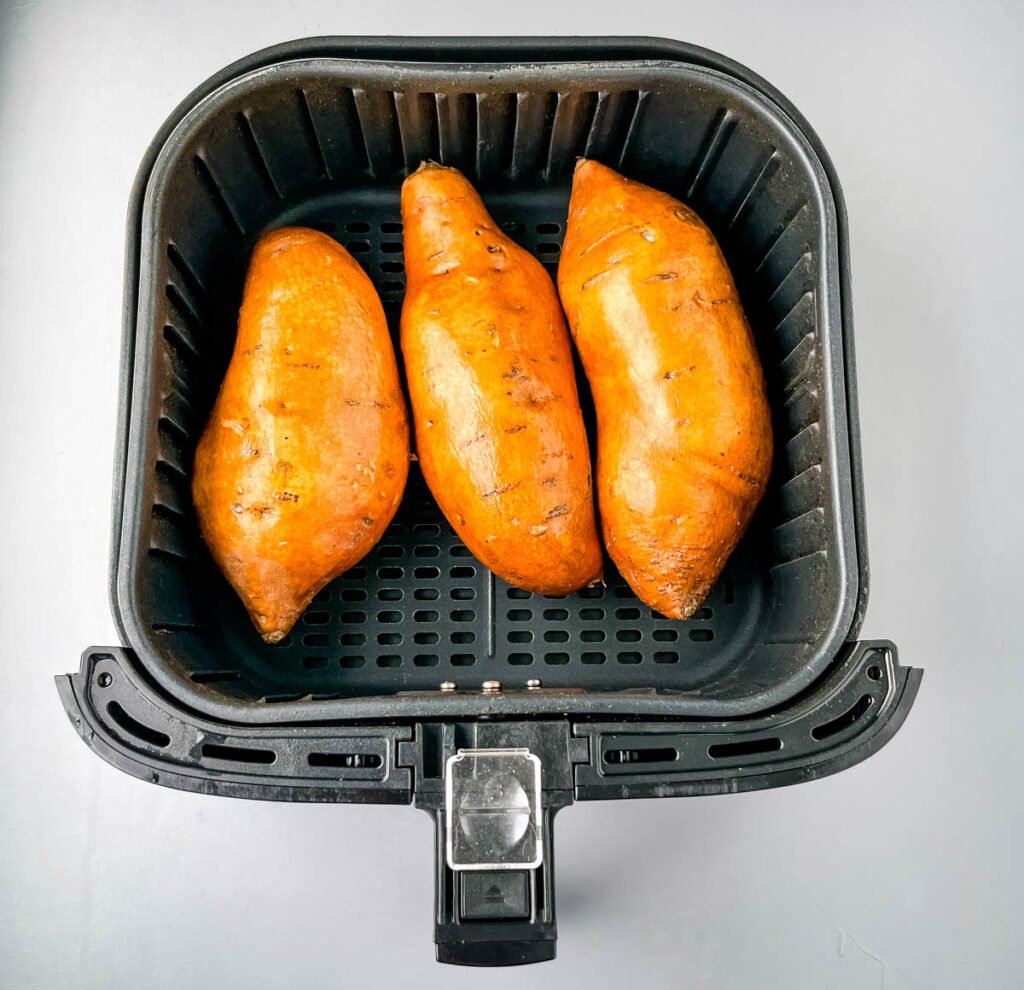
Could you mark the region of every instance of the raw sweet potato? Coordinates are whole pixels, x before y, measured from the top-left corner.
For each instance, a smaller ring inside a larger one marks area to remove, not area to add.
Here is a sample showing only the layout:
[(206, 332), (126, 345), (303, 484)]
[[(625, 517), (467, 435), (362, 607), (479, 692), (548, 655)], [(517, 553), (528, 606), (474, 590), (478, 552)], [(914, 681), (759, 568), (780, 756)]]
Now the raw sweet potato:
[(420, 463), (425, 478), (446, 517), (475, 556), (500, 577), (518, 587), (545, 594), (565, 594), (602, 577), (602, 554), (594, 516), (588, 445), (576, 388), (570, 340), (552, 281), (540, 263), (501, 232), (467, 179), (457, 170), (427, 163), (405, 181), (402, 192), (407, 288), (401, 323), (401, 336)]
[(273, 643), (283, 638), (319, 589), (363, 557), (380, 538), (399, 505), (408, 473), (410, 431), (394, 353), (381, 303), (369, 278), (344, 248), (322, 233), (304, 228), (284, 228), (263, 235), (254, 249), (245, 286), (233, 356), (196, 454), (192, 493), (204, 538), (222, 571), (239, 594), (264, 640)]
[(668, 195), (631, 181), (594, 161), (580, 161), (574, 175), (567, 230), (558, 273), (560, 296), (594, 396), (597, 416), (597, 492), (605, 543), (612, 558), (641, 601), (671, 618), (687, 618), (700, 606), (744, 531), (766, 487), (772, 458), (772, 433), (762, 371), (731, 273), (712, 233), (692, 210)]

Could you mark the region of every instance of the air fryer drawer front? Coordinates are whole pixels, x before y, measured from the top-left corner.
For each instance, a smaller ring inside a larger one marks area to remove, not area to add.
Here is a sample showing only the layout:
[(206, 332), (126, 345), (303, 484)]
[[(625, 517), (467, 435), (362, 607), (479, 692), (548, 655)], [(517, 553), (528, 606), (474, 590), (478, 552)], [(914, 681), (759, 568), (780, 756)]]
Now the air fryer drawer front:
[[(210, 721), (177, 705), (150, 685), (129, 652), (119, 648), (86, 650), (79, 673), (57, 678), (60, 695), (75, 729), (97, 754), (118, 768), (153, 783), (208, 794), (283, 801), (415, 803), (434, 818), (436, 835), (435, 941), (439, 960), (486, 966), (553, 959), (555, 947), (553, 820), (558, 809), (575, 801), (722, 794), (808, 781), (853, 766), (882, 747), (901, 726), (916, 696), (922, 671), (900, 667), (893, 644), (877, 640), (847, 647), (828, 675), (795, 705), (748, 720), (580, 721), (563, 718), (325, 726), (241, 726)], [(465, 771), (454, 781), (450, 770), (457, 759)], [(497, 706), (515, 699), (498, 694), (489, 700)]]

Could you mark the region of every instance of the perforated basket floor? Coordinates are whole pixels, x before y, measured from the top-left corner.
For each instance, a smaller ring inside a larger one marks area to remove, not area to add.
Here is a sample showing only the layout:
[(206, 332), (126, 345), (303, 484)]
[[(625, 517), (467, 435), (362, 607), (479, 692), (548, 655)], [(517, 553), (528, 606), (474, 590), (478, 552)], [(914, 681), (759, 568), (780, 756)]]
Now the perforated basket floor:
[[(806, 137), (772, 104), (739, 80), (696, 64), (628, 61), (503, 65), (397, 64), (318, 57), (293, 59), (238, 73), (181, 114), (145, 179), (137, 276), (127, 334), (131, 379), (125, 410), (123, 493), (115, 562), (115, 606), (127, 643), (153, 678), (192, 707), (245, 720), (338, 718), (472, 710), (473, 698), (440, 695), (442, 680), (471, 690), (494, 678), (513, 691), (532, 677), (565, 692), (557, 702), (523, 693), (517, 711), (739, 715), (792, 698), (826, 667), (852, 628), (858, 588), (835, 204), (827, 176)], [(560, 250), (572, 164), (583, 153), (688, 200), (714, 228), (733, 266), (764, 362), (775, 419), (777, 456), (771, 488), (748, 533), (704, 607), (688, 622), (666, 620), (640, 604), (611, 568), (607, 585), (555, 600), (520, 592), (493, 578), (457, 540), (414, 469), (400, 513), (374, 553), (318, 595), (290, 637), (273, 648), (262, 643), (200, 540), (189, 494), (192, 456), (230, 352), (248, 252), (262, 229), (295, 223), (317, 226), (348, 246), (377, 284), (395, 331), (404, 285), (398, 194), (402, 178), (425, 157), (460, 166), (477, 182), (497, 220), (554, 272)]]

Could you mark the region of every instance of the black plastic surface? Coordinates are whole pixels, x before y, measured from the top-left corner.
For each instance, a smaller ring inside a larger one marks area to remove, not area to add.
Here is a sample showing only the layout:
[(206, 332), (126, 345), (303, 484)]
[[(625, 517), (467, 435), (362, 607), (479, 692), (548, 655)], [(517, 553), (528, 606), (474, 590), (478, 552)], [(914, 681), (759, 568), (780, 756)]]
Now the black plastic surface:
[[(410, 803), (414, 797), (427, 811), (442, 807), (444, 754), (457, 748), (522, 746), (542, 757), (545, 793), (568, 793), (576, 800), (681, 796), (736, 792), (803, 782), (843, 770), (865, 759), (888, 741), (906, 718), (920, 684), (921, 670), (900, 666), (893, 643), (869, 640), (846, 647), (831, 672), (791, 705), (750, 719), (649, 721), (572, 720), (490, 721), (404, 725), (246, 726), (217, 722), (189, 711), (148, 683), (129, 652), (117, 647), (86, 650), (79, 673), (57, 677), (57, 686), (72, 725), (90, 747), (107, 762), (139, 778), (183, 790), (254, 799), (347, 802)], [(648, 760), (645, 750), (660, 753), (671, 747), (678, 755), (666, 763)], [(310, 754), (337, 754), (332, 764), (311, 769)], [(758, 743), (735, 757), (727, 747)], [(637, 753), (625, 762), (607, 755), (615, 752)], [(224, 747), (211, 756), (203, 751), (204, 744)], [(711, 746), (726, 747), (723, 755), (712, 758)], [(782, 745), (763, 748), (764, 740), (781, 740)]]
[[(137, 255), (128, 268), (122, 500), (115, 517), (115, 610), (126, 639), (149, 674), (167, 690), (211, 716), (256, 723), (393, 716), (468, 716), (496, 704), (477, 692), (437, 693), (441, 680), (472, 688), (493, 677), (520, 688), (529, 677), (569, 692), (556, 707), (578, 713), (736, 716), (778, 705), (811, 684), (855, 629), (863, 609), (859, 492), (849, 442), (844, 237), (838, 188), (816, 140), (765, 83), (719, 56), (667, 42), (517, 42), (507, 49), (505, 66), (495, 43), (316, 40), (262, 53), (224, 72), (179, 109), (139, 173)], [(198, 539), (188, 491), (192, 452), (229, 353), (247, 252), (261, 229), (283, 223), (318, 223), (355, 251), (377, 283), (394, 322), (402, 288), (398, 185), (423, 156), (459, 164), (477, 180), (496, 217), (552, 268), (557, 260), (573, 159), (585, 152), (686, 198), (709, 220), (730, 257), (762, 352), (776, 414), (777, 461), (771, 491), (707, 607), (687, 624), (656, 618), (610, 573), (609, 588), (557, 600), (519, 596), (468, 558), (416, 475), (393, 529), (369, 559), (323, 592), (288, 640), (274, 648), (263, 645)], [(552, 711), (551, 697), (527, 693), (496, 703), (510, 715)]]

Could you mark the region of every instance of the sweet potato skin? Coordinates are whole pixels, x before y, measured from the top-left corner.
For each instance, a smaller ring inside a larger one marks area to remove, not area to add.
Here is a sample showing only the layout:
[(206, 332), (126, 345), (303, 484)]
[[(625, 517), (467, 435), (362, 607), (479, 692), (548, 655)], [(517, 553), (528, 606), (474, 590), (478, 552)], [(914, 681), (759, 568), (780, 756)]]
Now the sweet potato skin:
[(577, 394), (570, 341), (553, 283), (541, 264), (499, 230), (470, 183), (456, 170), (427, 163), (405, 181), (402, 192), (407, 288), (401, 323), (401, 336), (420, 466), (444, 514), (476, 558), (511, 585), (543, 594), (567, 594), (602, 577), (603, 558), (594, 515), (589, 449)]
[(701, 605), (743, 533), (768, 483), (772, 457), (771, 423), (761, 365), (731, 274), (713, 234), (693, 211), (670, 196), (628, 179), (594, 161), (582, 160), (575, 170), (567, 230), (558, 272), (560, 296), (594, 396), (598, 425), (596, 483), (604, 539), (610, 555), (637, 596), (652, 608), (672, 618), (685, 619)]
[(380, 538), (399, 505), (409, 469), (409, 427), (394, 353), (381, 303), (370, 280), (344, 248), (318, 230), (285, 227), (263, 235), (254, 248), (246, 281), (233, 356), (194, 459), (193, 497), (204, 539), (220, 568), (240, 596), (264, 640), (273, 643), (283, 638), (319, 589), (362, 558)]

